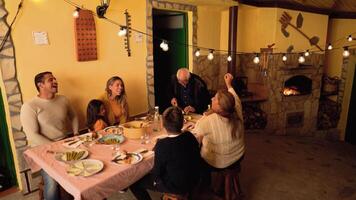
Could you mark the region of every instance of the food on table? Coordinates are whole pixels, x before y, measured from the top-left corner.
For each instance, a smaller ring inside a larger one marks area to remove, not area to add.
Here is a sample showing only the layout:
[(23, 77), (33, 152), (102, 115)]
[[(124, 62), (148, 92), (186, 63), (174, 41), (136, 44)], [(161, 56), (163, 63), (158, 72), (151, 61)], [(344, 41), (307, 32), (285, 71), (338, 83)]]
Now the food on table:
[(98, 140), (97, 141), (98, 143), (103, 144), (111, 145), (112, 144), (119, 144), (123, 142), (124, 142), (125, 138), (123, 135), (111, 134), (107, 134), (109, 135), (106, 135), (102, 137)]
[(69, 161), (80, 160), (83, 156), (85, 153), (85, 151), (68, 151), (64, 153), (64, 157), (62, 157), (64, 161)]
[(82, 160), (75, 163), (69, 166), (70, 167), (66, 170), (69, 175), (80, 176), (90, 176), (102, 170), (103, 169), (103, 165), (102, 161), (92, 159), (88, 159), (86, 160)]
[(127, 153), (123, 152), (122, 154), (113, 160), (115, 162), (119, 164), (135, 164), (139, 162), (143, 159), (142, 155), (138, 153)]

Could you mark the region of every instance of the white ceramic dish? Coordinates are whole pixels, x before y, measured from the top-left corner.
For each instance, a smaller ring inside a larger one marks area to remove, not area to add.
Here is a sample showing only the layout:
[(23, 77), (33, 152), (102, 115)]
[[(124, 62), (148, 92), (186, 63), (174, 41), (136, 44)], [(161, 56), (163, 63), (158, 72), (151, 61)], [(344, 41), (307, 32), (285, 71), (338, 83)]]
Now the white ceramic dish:
[(66, 162), (73, 162), (84, 159), (88, 157), (89, 153), (87, 150), (81, 149), (68, 149), (61, 152), (57, 152), (55, 155), (55, 159), (59, 161)]
[(118, 164), (136, 164), (142, 161), (143, 160), (143, 156), (139, 153), (129, 153), (125, 154), (121, 154), (117, 156), (117, 157), (112, 160), (114, 162)]
[(70, 175), (77, 176), (81, 176), (86, 177), (91, 176), (99, 172), (103, 169), (104, 165), (102, 161), (94, 159), (86, 159), (78, 161), (77, 162), (69, 166), (66, 170), (66, 172)]

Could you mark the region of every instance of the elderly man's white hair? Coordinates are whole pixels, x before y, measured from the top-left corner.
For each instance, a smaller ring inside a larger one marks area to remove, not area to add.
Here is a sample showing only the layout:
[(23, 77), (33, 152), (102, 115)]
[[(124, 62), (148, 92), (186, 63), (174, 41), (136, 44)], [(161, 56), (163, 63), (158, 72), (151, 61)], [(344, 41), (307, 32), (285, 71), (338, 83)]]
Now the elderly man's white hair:
[(184, 74), (185, 75), (187, 80), (191, 79), (190, 78), (190, 73), (188, 69), (186, 68), (181, 68), (177, 71), (176, 75), (178, 80), (180, 79), (182, 73), (182, 76)]

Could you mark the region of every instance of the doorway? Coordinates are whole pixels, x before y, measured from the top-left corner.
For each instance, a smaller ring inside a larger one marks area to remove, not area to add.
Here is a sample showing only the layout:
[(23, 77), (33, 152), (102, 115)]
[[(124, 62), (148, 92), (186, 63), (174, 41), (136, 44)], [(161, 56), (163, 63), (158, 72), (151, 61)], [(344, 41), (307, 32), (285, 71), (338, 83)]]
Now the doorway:
[[(170, 99), (168, 99), (167, 92), (172, 75), (175, 75), (178, 69), (183, 67), (188, 68), (188, 56), (189, 50), (187, 45), (188, 43), (188, 20), (187, 13), (174, 11), (153, 9), (152, 16), (153, 14), (153, 35), (154, 75), (155, 105), (160, 107), (160, 113), (162, 113), (166, 108), (170, 106)], [(168, 41), (169, 50), (164, 52), (160, 46), (163, 39)]]
[[(356, 135), (355, 128), (356, 128), (355, 124), (355, 120), (354, 120), (356, 116), (354, 112), (354, 111), (356, 108), (354, 102), (356, 102), (356, 70), (355, 70), (353, 79), (353, 83), (351, 97), (350, 101), (347, 121), (346, 132), (345, 141), (347, 142), (355, 145), (356, 143)], [(355, 66), (356, 68), (356, 65)]]
[(0, 191), (3, 191), (13, 186), (17, 185), (16, 173), (15, 169), (13, 156), (11, 148), (10, 143), (6, 118), (4, 107), (1, 90), (0, 91), (0, 144)]

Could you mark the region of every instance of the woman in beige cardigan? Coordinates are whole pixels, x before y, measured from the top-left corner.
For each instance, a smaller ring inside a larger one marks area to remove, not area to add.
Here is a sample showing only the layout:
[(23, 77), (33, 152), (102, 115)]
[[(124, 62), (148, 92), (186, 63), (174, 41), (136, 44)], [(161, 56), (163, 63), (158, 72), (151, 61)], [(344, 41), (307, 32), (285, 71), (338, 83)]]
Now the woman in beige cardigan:
[(128, 119), (129, 115), (129, 111), (125, 89), (124, 83), (122, 79), (121, 78), (117, 76), (112, 76), (107, 82), (105, 91), (106, 91), (103, 95), (98, 98), (104, 103), (106, 109), (107, 115), (107, 117), (109, 125), (115, 125), (125, 123)]
[(201, 143), (202, 144), (201, 151), (201, 155), (208, 165), (208, 168), (213, 171), (230, 167), (233, 167), (239, 164), (243, 157), (245, 150), (243, 121), (241, 101), (231, 85), (233, 77), (231, 74), (227, 73), (224, 77), (226, 86), (228, 90), (219, 90), (212, 99), (212, 109), (202, 117), (196, 124), (193, 132)]

